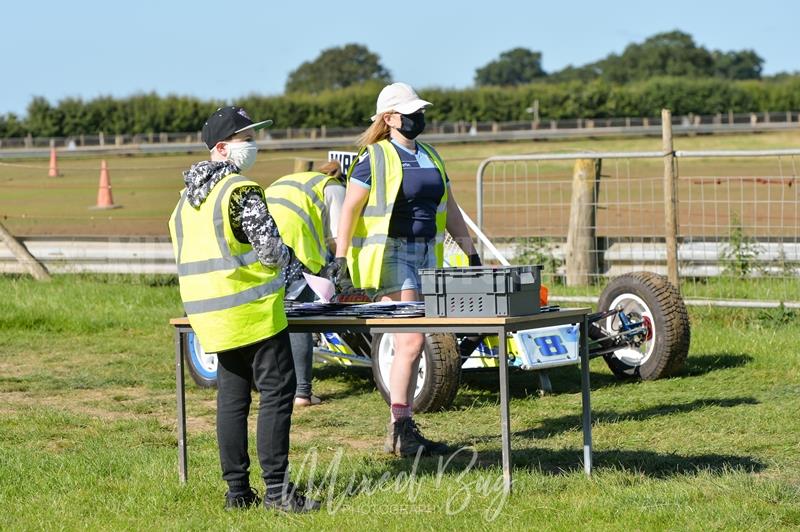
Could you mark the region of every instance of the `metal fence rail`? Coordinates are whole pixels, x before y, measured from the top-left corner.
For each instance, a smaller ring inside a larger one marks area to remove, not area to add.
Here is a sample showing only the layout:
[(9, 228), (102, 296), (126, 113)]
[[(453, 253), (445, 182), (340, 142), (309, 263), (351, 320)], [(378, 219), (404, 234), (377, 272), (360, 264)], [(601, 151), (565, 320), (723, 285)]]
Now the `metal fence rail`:
[(800, 149), (776, 150), (722, 150), (662, 152), (583, 152), (490, 157), (480, 164), (476, 178), (478, 227), (516, 261), (544, 263), (548, 282), (566, 282), (569, 264), (576, 252), (567, 235), (575, 224), (577, 174), (580, 161), (593, 161), (595, 194), (589, 205), (592, 223), (576, 229), (590, 231), (592, 244), (587, 251), (595, 265), (584, 288), (569, 288), (575, 299), (588, 298), (609, 277), (641, 269), (667, 274), (667, 230), (664, 189), (663, 158), (671, 156), (676, 160), (677, 267), (681, 290), (691, 303), (733, 306), (800, 306), (800, 194), (797, 168)]
[[(168, 239), (155, 237), (108, 237), (92, 238), (24, 237), (20, 239), (29, 252), (52, 273), (64, 274), (81, 273), (124, 274), (178, 274), (171, 244)], [(0, 246), (0, 273), (25, 273), (25, 269), (5, 246)]]

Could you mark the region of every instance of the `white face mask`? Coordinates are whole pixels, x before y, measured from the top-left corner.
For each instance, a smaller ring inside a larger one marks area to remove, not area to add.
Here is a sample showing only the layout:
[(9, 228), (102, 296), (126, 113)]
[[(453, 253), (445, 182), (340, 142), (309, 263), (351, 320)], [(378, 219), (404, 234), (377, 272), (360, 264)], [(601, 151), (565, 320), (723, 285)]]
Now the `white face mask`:
[(241, 172), (249, 170), (255, 163), (257, 156), (257, 146), (255, 141), (241, 141), (237, 142), (227, 142), (228, 154), (228, 160), (237, 165)]

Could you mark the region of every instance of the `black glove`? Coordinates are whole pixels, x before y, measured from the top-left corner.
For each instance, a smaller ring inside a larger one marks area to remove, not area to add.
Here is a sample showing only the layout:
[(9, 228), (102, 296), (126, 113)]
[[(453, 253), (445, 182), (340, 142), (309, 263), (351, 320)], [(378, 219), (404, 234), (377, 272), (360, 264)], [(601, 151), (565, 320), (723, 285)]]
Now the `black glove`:
[(479, 254), (475, 253), (476, 254), (471, 254), (469, 257), (469, 266), (482, 266), (482, 264), (481, 259)]
[(347, 260), (345, 257), (336, 257), (333, 262), (339, 265), (338, 266), (335, 278), (333, 281), (338, 292), (343, 293), (353, 291), (353, 286), (348, 269)]
[(344, 272), (344, 276), (336, 281), (334, 284), (338, 293), (350, 293), (356, 291), (349, 276), (349, 272), (345, 269)]
[(320, 271), (319, 276), (329, 279), (335, 286), (338, 292), (342, 292), (352, 290), (353, 286), (349, 276), (347, 265), (347, 261), (345, 257), (336, 257), (332, 262), (327, 265)]
[(333, 282), (335, 279), (340, 266), (335, 260), (333, 260), (327, 264), (321, 269), (317, 275), (321, 277), (325, 278)]

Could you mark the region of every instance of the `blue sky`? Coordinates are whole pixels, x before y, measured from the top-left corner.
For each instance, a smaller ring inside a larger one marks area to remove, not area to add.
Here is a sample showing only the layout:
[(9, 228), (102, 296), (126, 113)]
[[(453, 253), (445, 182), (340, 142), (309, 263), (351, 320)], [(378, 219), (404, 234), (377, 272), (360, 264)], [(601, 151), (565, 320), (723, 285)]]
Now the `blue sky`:
[(800, 70), (795, 36), (800, 26), (800, 3), (796, 0), (651, 2), (622, 0), (541, 2), (524, 0), (395, 2), (383, 0), (369, 2), (300, 0), (277, 2), (272, 1), (140, 0), (133, 2), (90, 1), (46, 2), (27, 1), (5, 4), (1, 19), (4, 54), (0, 87), (0, 112), (23, 114), (32, 97), (39, 94), (54, 103), (67, 96), (89, 99), (102, 95), (122, 96), (150, 91), (229, 100), (248, 94), (281, 94), (288, 74), (304, 61), (314, 59), (322, 49), (351, 42), (364, 44), (378, 54), (395, 79), (420, 87), (464, 88), (472, 84), (475, 69), (496, 58), (501, 52), (519, 46), (542, 51), (545, 71), (557, 70), (569, 64), (580, 65), (623, 50), (626, 45), (659, 32), (677, 29), (690, 33), (704, 47), (723, 50), (752, 48), (765, 59), (765, 73)]

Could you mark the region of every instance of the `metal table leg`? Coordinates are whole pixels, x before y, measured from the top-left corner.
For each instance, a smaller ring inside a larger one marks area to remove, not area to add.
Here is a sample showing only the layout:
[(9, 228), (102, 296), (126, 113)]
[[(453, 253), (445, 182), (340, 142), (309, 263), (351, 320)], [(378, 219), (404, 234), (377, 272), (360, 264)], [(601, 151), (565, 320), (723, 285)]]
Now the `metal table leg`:
[(592, 428), (590, 398), (590, 381), (588, 349), (588, 322), (586, 316), (583, 316), (580, 325), (580, 340), (579, 351), (581, 363), (582, 410), (583, 443), (584, 467), (586, 475), (591, 475), (592, 465)]
[(510, 494), (512, 487), (510, 429), (508, 367), (505, 329), (501, 328), (498, 332), (498, 348), (499, 360), (501, 427), (502, 447), (502, 463), (504, 483), (504, 491)]
[(177, 410), (178, 456), (179, 480), (181, 484), (186, 484), (188, 478), (187, 461), (186, 428), (185, 393), (184, 372), (183, 351), (185, 336), (180, 329), (176, 327), (175, 332), (175, 349)]

